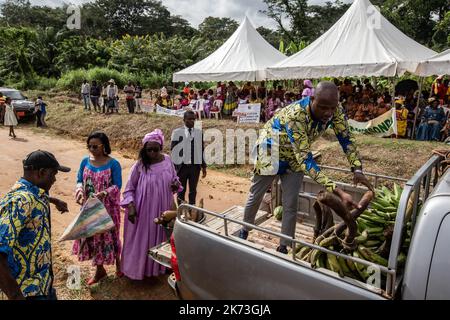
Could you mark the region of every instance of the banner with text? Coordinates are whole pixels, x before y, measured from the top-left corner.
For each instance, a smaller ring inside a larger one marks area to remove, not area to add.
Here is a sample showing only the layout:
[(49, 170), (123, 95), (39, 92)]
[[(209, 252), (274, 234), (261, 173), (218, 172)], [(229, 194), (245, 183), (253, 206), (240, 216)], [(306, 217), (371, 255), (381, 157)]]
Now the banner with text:
[(240, 123), (260, 123), (261, 104), (240, 104), (237, 109), (233, 112), (233, 116), (237, 118), (237, 122)]
[(350, 119), (348, 120), (350, 131), (354, 133), (357, 133), (373, 135), (380, 137), (388, 137), (394, 134), (397, 134), (397, 127), (396, 112), (394, 107), (393, 109), (378, 117), (367, 122), (358, 122), (354, 120)]
[(154, 107), (151, 99), (141, 99), (141, 108), (143, 112), (145, 112), (150, 113), (155, 111), (155, 107)]
[(158, 105), (156, 105), (156, 110), (157, 114), (161, 114), (170, 116), (174, 116), (183, 117), (186, 110), (181, 110), (183, 109), (178, 110), (174, 110), (165, 108)]

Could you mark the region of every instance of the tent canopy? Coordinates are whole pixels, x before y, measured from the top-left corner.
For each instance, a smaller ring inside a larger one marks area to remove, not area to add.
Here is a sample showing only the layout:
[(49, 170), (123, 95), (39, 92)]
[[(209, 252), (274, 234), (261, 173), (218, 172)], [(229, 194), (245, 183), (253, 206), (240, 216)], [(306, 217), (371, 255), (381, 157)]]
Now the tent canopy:
[(298, 53), (275, 65), (268, 68), (268, 79), (280, 79), (319, 78), (329, 76), (335, 77), (358, 76), (390, 76), (403, 75), (406, 71), (415, 72), (419, 62), (437, 53), (406, 36), (385, 18), (381, 14), (368, 0), (355, 0), (346, 13), (325, 33), (310, 45)]
[(444, 75), (446, 74), (449, 75), (450, 73), (450, 49), (445, 51), (430, 58), (420, 63), (415, 73), (420, 76)]
[(173, 75), (173, 82), (180, 82), (190, 81), (194, 82), (217, 81), (260, 81), (266, 79), (266, 68), (279, 62), (287, 57), (284, 55), (267, 42), (256, 30), (247, 17), (245, 17), (244, 21), (231, 37), (218, 49), (206, 58), (199, 62)]

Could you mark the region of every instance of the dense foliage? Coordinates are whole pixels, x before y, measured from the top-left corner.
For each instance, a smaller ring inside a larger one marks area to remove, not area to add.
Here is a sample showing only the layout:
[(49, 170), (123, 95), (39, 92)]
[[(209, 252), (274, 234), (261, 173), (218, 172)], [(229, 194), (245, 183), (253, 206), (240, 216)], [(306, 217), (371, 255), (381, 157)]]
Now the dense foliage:
[[(196, 30), (183, 17), (174, 15), (158, 0), (95, 0), (81, 6), (81, 30), (69, 30), (66, 25), (68, 17), (67, 6), (53, 7), (33, 5), (27, 0), (6, 0), (0, 7), (0, 85), (13, 85), (23, 89), (37, 87), (44, 89), (55, 87), (72, 89), (79, 80), (86, 78), (102, 81), (108, 77), (115, 77), (119, 83), (130, 78), (147, 86), (156, 87), (171, 84), (172, 73), (188, 66), (207, 56), (222, 44), (238, 28), (238, 22), (229, 18), (207, 17)], [(278, 30), (273, 30), (260, 26), (258, 30), (268, 42), (288, 55), (293, 54), (321, 35), (344, 13), (349, 6), (338, 0), (321, 5), (310, 5), (307, 0), (263, 0), (267, 5), (266, 15), (278, 22)], [(384, 15), (399, 28), (418, 41), (441, 52), (450, 46), (450, 15), (449, 0), (372, 0), (374, 4), (379, 5)]]

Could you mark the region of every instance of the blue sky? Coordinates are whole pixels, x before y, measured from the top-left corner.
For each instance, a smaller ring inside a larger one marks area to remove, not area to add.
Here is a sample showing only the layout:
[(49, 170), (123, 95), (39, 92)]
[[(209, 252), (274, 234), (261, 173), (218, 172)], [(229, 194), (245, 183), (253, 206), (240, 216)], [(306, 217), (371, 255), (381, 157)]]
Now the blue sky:
[[(276, 27), (274, 22), (263, 14), (258, 11), (267, 8), (262, 0), (179, 0), (162, 0), (162, 3), (174, 14), (183, 16), (187, 20), (196, 28), (207, 16), (222, 17), (230, 17), (240, 22), (246, 14), (248, 15), (255, 26)], [(80, 4), (88, 2), (90, 0), (31, 0), (32, 4), (43, 5), (57, 6), (65, 2), (76, 4)], [(310, 0), (311, 4), (323, 3), (327, 0)], [(353, 2), (353, 0), (344, 0), (345, 3)], [(6, 0), (0, 0), (1, 3)]]

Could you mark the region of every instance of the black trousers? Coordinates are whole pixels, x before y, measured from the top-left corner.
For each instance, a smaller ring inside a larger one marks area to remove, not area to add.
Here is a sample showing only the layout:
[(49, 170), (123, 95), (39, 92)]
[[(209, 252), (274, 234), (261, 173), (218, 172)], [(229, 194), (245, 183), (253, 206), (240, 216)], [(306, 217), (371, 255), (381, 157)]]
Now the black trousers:
[(134, 100), (126, 100), (127, 106), (129, 113), (134, 113), (135, 106), (134, 105)]
[(199, 180), (201, 169), (201, 165), (185, 165), (183, 164), (178, 172), (178, 176), (183, 187), (183, 191), (178, 194), (178, 202), (185, 201), (186, 187), (189, 182), (189, 205), (195, 205), (197, 192), (197, 187)]
[(42, 127), (41, 117), (42, 113), (42, 112), (38, 110), (36, 113), (36, 123), (37, 127)]

